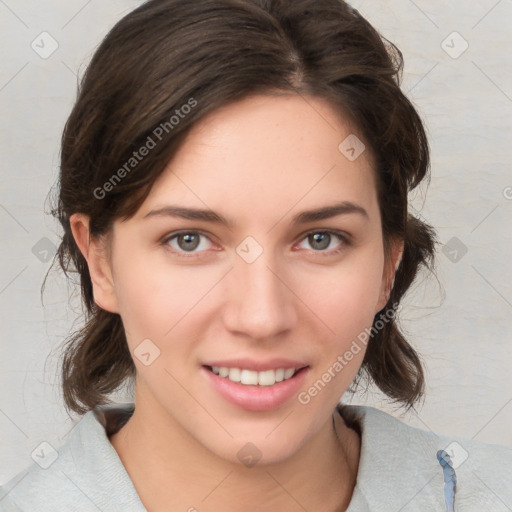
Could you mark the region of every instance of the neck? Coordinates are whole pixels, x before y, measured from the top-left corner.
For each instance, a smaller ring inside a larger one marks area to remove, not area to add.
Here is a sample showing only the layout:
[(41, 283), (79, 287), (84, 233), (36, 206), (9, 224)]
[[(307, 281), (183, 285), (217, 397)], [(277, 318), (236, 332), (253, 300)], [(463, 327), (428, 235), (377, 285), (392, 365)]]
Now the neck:
[(348, 507), (355, 484), (359, 460), (360, 442), (358, 434), (345, 425), (343, 418), (335, 411), (321, 429), (303, 446), (289, 458), (278, 463), (248, 467), (221, 459), (194, 439), (170, 418), (161, 423), (156, 421), (147, 422), (144, 418), (155, 417), (143, 409), (147, 401), (137, 401), (137, 405), (131, 418), (110, 440), (124, 465), (145, 508), (150, 512), (162, 510), (221, 510), (229, 512), (239, 510), (241, 501), (248, 508), (262, 512), (278, 510), (291, 511), (311, 510), (344, 511)]

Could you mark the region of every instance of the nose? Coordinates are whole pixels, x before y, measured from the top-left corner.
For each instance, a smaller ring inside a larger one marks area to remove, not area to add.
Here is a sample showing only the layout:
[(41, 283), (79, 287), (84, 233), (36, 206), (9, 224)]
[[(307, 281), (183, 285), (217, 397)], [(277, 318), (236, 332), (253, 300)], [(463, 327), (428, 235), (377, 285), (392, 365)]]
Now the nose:
[(278, 266), (275, 259), (271, 257), (270, 251), (265, 251), (253, 262), (249, 263), (237, 255), (233, 270), (229, 273), (227, 285), (227, 299), (224, 303), (225, 308), (223, 317), (226, 328), (235, 334), (243, 335), (255, 340), (262, 340), (271, 339), (293, 329), (298, 319), (297, 304), (298, 300), (288, 282), (287, 275), (282, 265)]

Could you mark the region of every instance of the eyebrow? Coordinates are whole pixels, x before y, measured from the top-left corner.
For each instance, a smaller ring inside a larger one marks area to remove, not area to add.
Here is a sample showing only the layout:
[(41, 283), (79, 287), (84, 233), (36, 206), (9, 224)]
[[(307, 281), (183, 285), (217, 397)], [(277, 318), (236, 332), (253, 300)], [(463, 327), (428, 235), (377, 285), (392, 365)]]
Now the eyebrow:
[[(341, 215), (356, 214), (361, 216), (368, 220), (369, 216), (366, 210), (361, 206), (349, 201), (342, 201), (342, 202), (305, 211), (295, 215), (290, 222), (294, 225), (299, 225), (327, 219)], [(178, 218), (222, 224), (229, 228), (232, 223), (225, 217), (211, 210), (205, 209), (188, 208), (174, 205), (168, 205), (151, 211), (144, 216), (144, 219), (159, 216), (177, 217)]]

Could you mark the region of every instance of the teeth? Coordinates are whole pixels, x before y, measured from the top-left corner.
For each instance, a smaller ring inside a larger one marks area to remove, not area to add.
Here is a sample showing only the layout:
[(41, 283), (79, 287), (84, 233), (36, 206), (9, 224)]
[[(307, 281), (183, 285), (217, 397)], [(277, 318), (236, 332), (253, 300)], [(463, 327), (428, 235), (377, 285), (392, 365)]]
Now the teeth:
[(240, 382), (241, 380), (241, 373), (240, 369), (236, 368), (233, 368), (229, 369), (225, 367), (221, 367), (219, 373), (220, 376), (225, 376), (227, 377), (234, 382)]
[(295, 370), (293, 369), (286, 369), (284, 372), (284, 378), (285, 380), (290, 378), (291, 377), (292, 377), (295, 372)]
[[(257, 385), (258, 383), (258, 372), (249, 370), (243, 369), (240, 374), (240, 381), (242, 384), (249, 385)], [(231, 369), (230, 372), (231, 374)]]
[(268, 371), (263, 371), (258, 373), (257, 376), (258, 384), (262, 386), (267, 386), (275, 384), (276, 380), (276, 372), (273, 370), (266, 370)]
[(273, 370), (260, 371), (260, 372), (246, 369), (212, 366), (212, 372), (221, 377), (226, 378), (232, 381), (246, 385), (251, 385), (270, 386), (287, 379), (291, 378), (296, 372), (295, 368), (280, 368)]

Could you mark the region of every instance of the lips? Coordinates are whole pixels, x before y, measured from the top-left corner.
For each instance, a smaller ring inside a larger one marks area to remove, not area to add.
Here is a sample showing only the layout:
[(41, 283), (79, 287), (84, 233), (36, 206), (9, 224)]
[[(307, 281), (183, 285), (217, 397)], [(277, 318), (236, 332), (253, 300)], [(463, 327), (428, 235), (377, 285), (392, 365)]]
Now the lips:
[[(213, 388), (223, 399), (235, 406), (250, 411), (266, 411), (274, 409), (286, 403), (298, 392), (310, 370), (309, 366), (301, 362), (282, 359), (275, 359), (270, 361), (238, 360), (213, 361), (209, 364), (201, 367), (202, 373)], [(228, 375), (224, 376), (219, 375), (222, 368), (224, 375), (228, 370)], [(282, 373), (283, 380), (278, 381), (276, 377), (280, 378)], [(283, 373), (288, 370), (286, 380)], [(262, 384), (258, 382), (262, 377)], [(233, 376), (233, 381), (228, 377)]]

